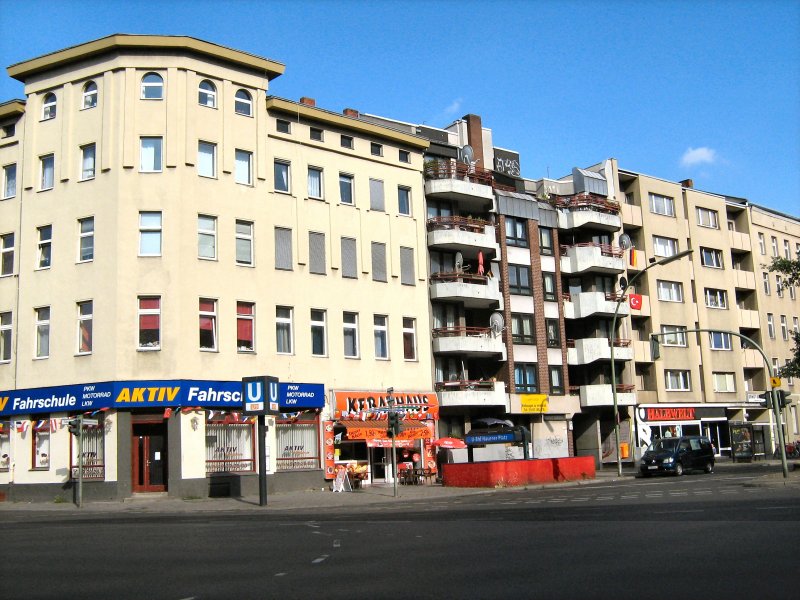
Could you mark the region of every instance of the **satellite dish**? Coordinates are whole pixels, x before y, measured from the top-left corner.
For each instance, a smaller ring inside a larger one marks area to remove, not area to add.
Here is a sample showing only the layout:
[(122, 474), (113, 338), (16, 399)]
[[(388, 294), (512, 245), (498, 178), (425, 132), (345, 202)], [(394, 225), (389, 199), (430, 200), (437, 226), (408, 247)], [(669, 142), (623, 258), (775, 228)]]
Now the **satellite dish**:
[(489, 322), (490, 328), (492, 332), (495, 336), (499, 336), (503, 330), (505, 325), (503, 315), (498, 312), (494, 312), (490, 317)]
[(462, 272), (463, 268), (463, 256), (461, 252), (456, 252), (455, 257), (455, 266), (456, 272)]
[(474, 151), (471, 145), (467, 144), (462, 147), (461, 152), (464, 162), (470, 165), (474, 162)]
[(619, 238), (619, 243), (620, 247), (624, 250), (629, 250), (632, 246), (632, 242), (630, 236), (626, 234), (622, 234)]

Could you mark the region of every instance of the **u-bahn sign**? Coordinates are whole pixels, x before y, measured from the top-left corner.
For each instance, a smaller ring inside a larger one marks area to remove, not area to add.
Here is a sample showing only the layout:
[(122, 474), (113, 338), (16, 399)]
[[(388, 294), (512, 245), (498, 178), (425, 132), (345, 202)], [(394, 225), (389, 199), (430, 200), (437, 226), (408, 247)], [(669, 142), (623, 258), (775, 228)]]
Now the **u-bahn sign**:
[(242, 378), (242, 387), (243, 413), (250, 415), (273, 415), (279, 413), (278, 392), (279, 381), (276, 377), (260, 376), (255, 377)]

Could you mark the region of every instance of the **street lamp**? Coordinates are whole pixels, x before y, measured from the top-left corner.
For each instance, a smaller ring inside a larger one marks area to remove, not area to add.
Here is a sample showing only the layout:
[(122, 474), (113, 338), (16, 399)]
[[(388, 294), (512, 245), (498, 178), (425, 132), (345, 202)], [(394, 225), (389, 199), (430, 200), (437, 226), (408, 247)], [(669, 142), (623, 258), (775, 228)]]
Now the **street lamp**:
[(622, 292), (617, 300), (612, 321), (611, 330), (611, 344), (610, 351), (611, 373), (611, 381), (614, 416), (614, 426), (618, 472), (618, 476), (622, 476), (622, 467), (620, 451), (619, 414), (616, 384), (615, 361), (616, 325), (620, 305), (625, 296), (626, 292), (638, 278), (648, 270), (654, 267), (668, 264), (691, 254), (693, 250), (689, 249), (650, 263), (639, 272), (634, 275), (630, 281), (622, 280), (623, 286)]

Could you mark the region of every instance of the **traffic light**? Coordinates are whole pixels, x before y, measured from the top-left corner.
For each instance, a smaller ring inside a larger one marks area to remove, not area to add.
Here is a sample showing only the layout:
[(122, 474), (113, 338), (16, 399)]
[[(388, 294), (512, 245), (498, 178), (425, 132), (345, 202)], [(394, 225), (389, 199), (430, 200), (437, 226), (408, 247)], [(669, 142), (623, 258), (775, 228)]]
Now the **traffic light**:
[(789, 405), (792, 402), (789, 398), (789, 393), (784, 390), (774, 390), (775, 395), (775, 399), (777, 403), (778, 407), (782, 408)]
[(387, 435), (390, 437), (394, 437), (399, 431), (399, 413), (393, 411), (388, 413), (388, 424)]
[(650, 341), (651, 358), (655, 361), (660, 358), (660, 343), (658, 339), (655, 335), (651, 334)]
[(768, 409), (772, 409), (773, 405), (772, 398), (772, 391), (767, 391), (757, 396), (763, 399), (763, 401), (758, 403), (762, 406)]
[(68, 420), (68, 429), (70, 433), (76, 436), (80, 435), (80, 421), (78, 417)]

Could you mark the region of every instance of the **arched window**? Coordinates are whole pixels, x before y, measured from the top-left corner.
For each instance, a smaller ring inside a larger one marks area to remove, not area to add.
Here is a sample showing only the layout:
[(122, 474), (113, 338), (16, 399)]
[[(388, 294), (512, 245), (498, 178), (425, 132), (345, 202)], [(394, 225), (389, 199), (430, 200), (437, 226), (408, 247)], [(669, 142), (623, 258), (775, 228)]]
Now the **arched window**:
[(243, 89), (239, 89), (235, 95), (235, 113), (247, 116), (252, 116), (252, 98), (249, 92)]
[(141, 98), (144, 99), (159, 100), (163, 99), (163, 78), (157, 73), (150, 72), (143, 76), (141, 86)]
[(93, 81), (89, 81), (84, 85), (83, 92), (83, 101), (82, 105), (83, 109), (93, 108), (97, 105), (98, 95), (97, 85)]
[(200, 105), (209, 107), (216, 108), (216, 88), (212, 82), (208, 80), (204, 80), (199, 84), (198, 97), (198, 101)]
[(42, 120), (47, 120), (55, 118), (56, 114), (56, 107), (57, 101), (55, 93), (47, 93), (44, 98), (43, 105)]

